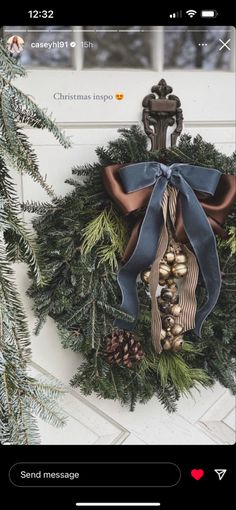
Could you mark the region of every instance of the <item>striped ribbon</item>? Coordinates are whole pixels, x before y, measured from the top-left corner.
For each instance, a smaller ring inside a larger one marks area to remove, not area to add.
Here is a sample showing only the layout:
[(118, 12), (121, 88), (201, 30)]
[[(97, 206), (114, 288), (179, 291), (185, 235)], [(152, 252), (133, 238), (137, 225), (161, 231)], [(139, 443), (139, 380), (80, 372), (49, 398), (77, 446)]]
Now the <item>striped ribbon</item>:
[[(174, 229), (176, 218), (176, 208), (177, 204), (178, 190), (172, 186), (168, 186), (164, 193), (162, 201), (162, 207), (164, 222), (156, 255), (150, 274), (149, 282), (149, 286), (151, 298), (151, 332), (153, 345), (158, 354), (162, 351), (161, 341), (160, 341), (162, 325), (161, 317), (156, 297), (159, 280), (159, 264), (165, 253), (168, 246), (169, 239), (168, 232), (166, 225), (166, 221), (168, 210), (171, 222)], [(186, 245), (182, 245), (181, 248), (186, 255), (188, 262), (188, 273), (178, 282), (179, 302), (181, 309), (181, 315), (176, 318), (176, 324), (181, 324), (183, 328), (183, 332), (195, 328), (195, 318), (197, 307), (196, 292), (199, 270), (196, 258), (192, 251), (188, 249)], [(172, 245), (174, 244), (178, 247), (177, 243), (172, 238)]]

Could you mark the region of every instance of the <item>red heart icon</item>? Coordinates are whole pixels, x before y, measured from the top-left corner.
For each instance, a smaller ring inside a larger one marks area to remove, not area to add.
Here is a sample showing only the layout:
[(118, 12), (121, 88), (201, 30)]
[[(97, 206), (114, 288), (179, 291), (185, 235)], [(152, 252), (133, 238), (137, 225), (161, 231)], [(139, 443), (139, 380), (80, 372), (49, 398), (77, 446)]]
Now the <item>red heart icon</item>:
[(200, 469), (193, 469), (191, 472), (191, 476), (196, 480), (200, 480), (204, 475), (204, 470)]

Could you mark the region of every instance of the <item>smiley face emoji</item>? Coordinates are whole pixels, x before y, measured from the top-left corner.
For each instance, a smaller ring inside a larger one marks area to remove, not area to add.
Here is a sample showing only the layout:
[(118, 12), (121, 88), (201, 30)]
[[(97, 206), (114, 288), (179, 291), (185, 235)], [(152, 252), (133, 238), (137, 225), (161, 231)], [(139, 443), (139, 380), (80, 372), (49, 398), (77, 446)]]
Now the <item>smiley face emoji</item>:
[(115, 94), (115, 98), (116, 100), (120, 100), (124, 99), (124, 93), (120, 92), (119, 92)]

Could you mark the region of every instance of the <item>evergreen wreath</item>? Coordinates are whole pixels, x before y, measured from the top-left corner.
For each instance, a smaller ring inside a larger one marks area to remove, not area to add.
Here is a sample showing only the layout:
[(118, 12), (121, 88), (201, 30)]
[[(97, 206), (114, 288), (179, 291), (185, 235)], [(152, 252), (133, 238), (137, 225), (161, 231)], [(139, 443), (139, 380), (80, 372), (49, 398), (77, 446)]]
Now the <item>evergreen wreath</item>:
[[(38, 318), (36, 333), (41, 329), (48, 315), (56, 321), (63, 347), (80, 352), (85, 360), (71, 380), (72, 386), (79, 387), (86, 396), (94, 391), (102, 398), (116, 399), (134, 409), (137, 402), (145, 403), (155, 395), (169, 412), (176, 410), (176, 403), (181, 396), (191, 393), (192, 389), (200, 386), (207, 387), (218, 381), (235, 393), (236, 389), (234, 374), (236, 366), (235, 309), (235, 288), (233, 282), (233, 268), (236, 249), (235, 230), (235, 206), (228, 217), (226, 226), (228, 237), (227, 241), (217, 240), (223, 281), (220, 297), (216, 306), (204, 325), (201, 340), (192, 331), (184, 334), (185, 343), (181, 352), (164, 351), (158, 357), (153, 348), (150, 337), (150, 300), (144, 284), (140, 281), (138, 287), (141, 312), (136, 328), (132, 333), (114, 329), (114, 319), (130, 318), (119, 309), (120, 293), (116, 279), (116, 272), (136, 216), (123, 216), (103, 187), (102, 172), (103, 167), (118, 162), (124, 164), (145, 161), (158, 161), (168, 165), (177, 162), (217, 168), (224, 173), (234, 173), (236, 155), (229, 157), (218, 152), (212, 144), (206, 142), (198, 135), (192, 140), (190, 135), (181, 135), (178, 147), (149, 152), (147, 138), (139, 127), (129, 129), (122, 129), (118, 139), (109, 143), (107, 148), (97, 147), (98, 162), (71, 169), (74, 177), (66, 180), (74, 189), (64, 197), (55, 199), (50, 204), (25, 203), (23, 207), (25, 211), (36, 213), (33, 224), (37, 234), (40, 257), (43, 262), (43, 273), (47, 283), (43, 286), (38, 286), (32, 273), (33, 282), (28, 294), (34, 299), (34, 309)], [(200, 281), (197, 288), (197, 297), (201, 297), (202, 289)]]

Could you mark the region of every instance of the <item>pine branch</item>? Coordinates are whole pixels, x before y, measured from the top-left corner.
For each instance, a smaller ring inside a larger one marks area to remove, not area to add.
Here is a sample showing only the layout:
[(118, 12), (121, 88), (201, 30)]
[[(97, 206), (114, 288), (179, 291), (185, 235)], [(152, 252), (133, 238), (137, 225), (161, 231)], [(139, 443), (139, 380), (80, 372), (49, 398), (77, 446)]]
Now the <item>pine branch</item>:
[(34, 213), (41, 214), (46, 212), (44, 211), (49, 211), (53, 209), (53, 204), (52, 204), (48, 202), (43, 202), (45, 203), (39, 202), (27, 201), (21, 204), (21, 210), (24, 212), (28, 212), (32, 214), (36, 214)]
[(29, 231), (27, 231), (22, 222), (15, 216), (11, 214), (11, 218), (8, 218), (8, 228), (5, 233), (5, 238), (7, 245), (7, 252), (9, 260), (15, 262), (18, 258), (27, 263), (33, 274), (35, 278), (38, 285), (43, 285), (43, 279), (39, 264), (39, 259), (37, 255), (37, 248), (33, 238)]
[[(100, 264), (108, 263), (113, 271), (118, 268), (118, 263), (117, 256), (121, 257), (124, 252), (125, 246), (127, 242), (127, 234), (124, 222), (120, 217), (114, 208), (115, 207), (110, 206), (109, 210), (104, 210), (90, 222), (86, 226), (83, 230), (83, 241), (81, 249), (81, 253), (85, 255), (91, 252), (96, 247), (98, 257), (100, 260)], [(105, 244), (108, 240), (110, 244)], [(98, 244), (102, 242), (102, 247)]]
[(219, 246), (222, 247), (229, 248), (230, 252), (230, 254), (228, 258), (235, 255), (236, 253), (236, 228), (235, 226), (231, 226), (228, 230), (228, 236), (227, 240), (222, 241), (221, 239), (219, 242)]
[(47, 128), (63, 146), (68, 147), (68, 142), (52, 120), (26, 96), (12, 85), (12, 79), (17, 76), (25, 76), (25, 71), (0, 44), (0, 199), (0, 441), (4, 444), (38, 444), (40, 440), (37, 424), (37, 415), (57, 426), (61, 426), (64, 422), (63, 416), (57, 404), (57, 400), (63, 390), (53, 382), (39, 382), (28, 376), (28, 365), (31, 358), (30, 338), (25, 315), (20, 298), (14, 283), (15, 276), (13, 272), (11, 263), (16, 260), (24, 260), (28, 265), (32, 275), (38, 284), (42, 282), (39, 259), (33, 238), (22, 220), (20, 205), (10, 168), (14, 167), (22, 172), (26, 172), (49, 193), (53, 192), (39, 172), (37, 158), (27, 137), (22, 130), (22, 123), (26, 123), (32, 127)]
[(43, 109), (39, 108), (35, 102), (28, 96), (14, 86), (12, 86), (11, 90), (11, 94), (12, 103), (14, 103), (15, 107), (16, 118), (22, 123), (38, 129), (46, 129), (51, 132), (55, 139), (65, 148), (70, 148), (71, 144), (70, 140), (65, 135), (58, 127), (54, 119), (47, 115)]
[(17, 62), (3, 46), (0, 40), (0, 53), (1, 71), (1, 75), (5, 78), (9, 80), (10, 80), (18, 76), (25, 76), (26, 74), (25, 69)]

